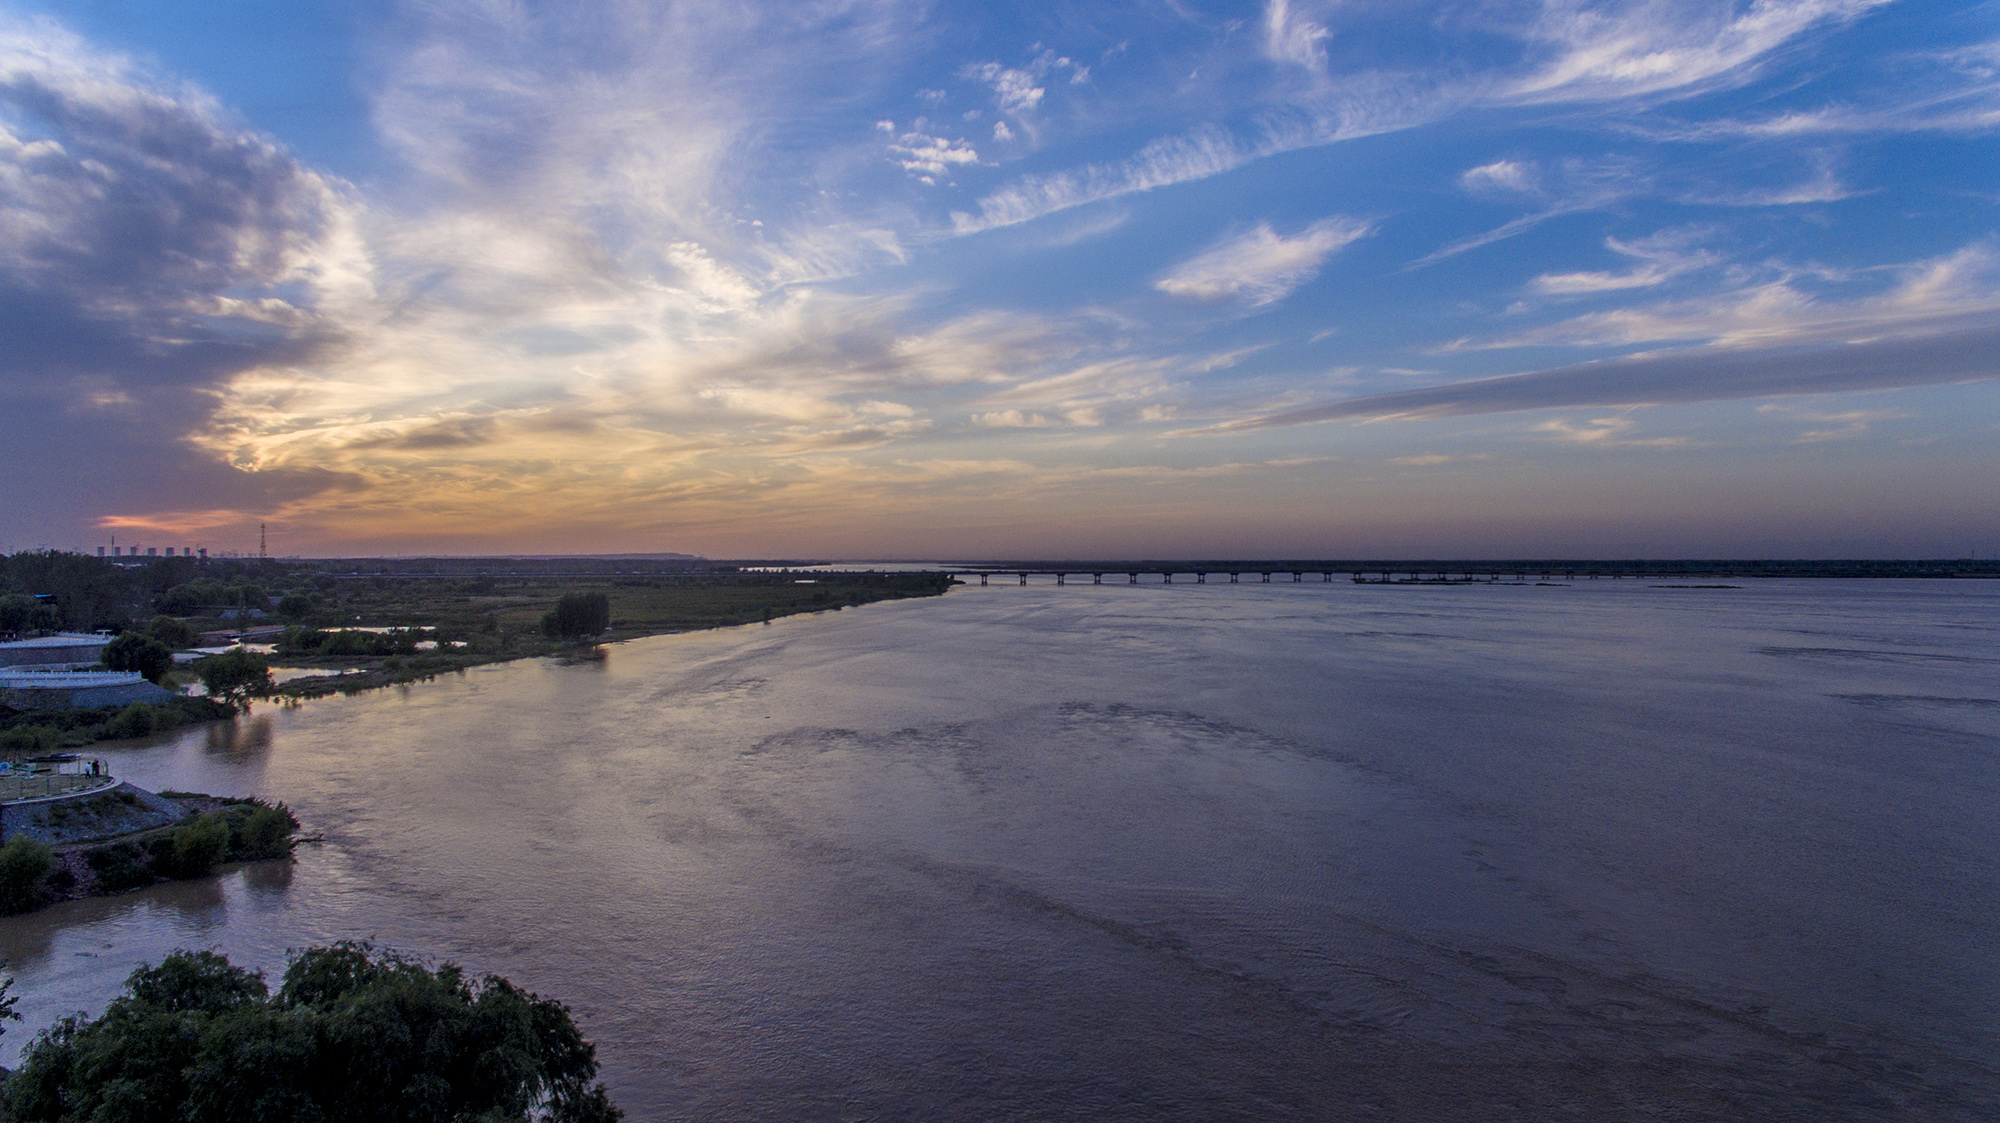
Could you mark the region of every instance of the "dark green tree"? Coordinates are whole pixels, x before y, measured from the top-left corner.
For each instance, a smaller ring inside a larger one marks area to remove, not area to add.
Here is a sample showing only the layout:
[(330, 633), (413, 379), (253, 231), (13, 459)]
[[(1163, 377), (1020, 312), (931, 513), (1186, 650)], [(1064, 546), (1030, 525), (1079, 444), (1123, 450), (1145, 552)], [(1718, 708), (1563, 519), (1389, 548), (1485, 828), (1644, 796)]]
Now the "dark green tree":
[(222, 653), (205, 658), (193, 665), (211, 697), (235, 703), (247, 698), (268, 695), (274, 687), (269, 670), (269, 663), (265, 656), (237, 647)]
[(165, 615), (157, 615), (148, 623), (145, 630), (147, 635), (176, 650), (192, 648), (199, 642), (199, 636), (193, 628), (184, 621)]
[(542, 624), (546, 636), (562, 638), (588, 638), (597, 636), (609, 628), (610, 614), (608, 595), (602, 593), (569, 593), (561, 596), (554, 610), (543, 617)]
[(173, 667), (173, 649), (143, 633), (125, 631), (107, 644), (100, 658), (103, 665), (112, 670), (139, 672), (148, 680), (159, 684)]
[(15, 633), (50, 631), (60, 628), (61, 617), (54, 606), (31, 596), (16, 593), (0, 597), (0, 633)]
[(156, 604), (160, 612), (181, 616), (188, 616), (207, 613), (211, 609), (229, 602), (231, 595), (223, 585), (212, 581), (197, 581), (174, 586), (157, 598)]
[(175, 952), (158, 966), (139, 969), (100, 1019), (66, 1018), (32, 1041), (4, 1092), (5, 1118), (22, 1123), (99, 1119), (170, 1123), (191, 1119), (231, 1123), (281, 1119), (306, 1123), (458, 1123), (547, 1120), (551, 1123), (610, 1123), (622, 1117), (596, 1079), (596, 1054), (561, 1003), (530, 994), (493, 975), (471, 982), (451, 964), (436, 969), (360, 944), (344, 943), (305, 951), (290, 965), (275, 996), (260, 975), (243, 971), (213, 952)]

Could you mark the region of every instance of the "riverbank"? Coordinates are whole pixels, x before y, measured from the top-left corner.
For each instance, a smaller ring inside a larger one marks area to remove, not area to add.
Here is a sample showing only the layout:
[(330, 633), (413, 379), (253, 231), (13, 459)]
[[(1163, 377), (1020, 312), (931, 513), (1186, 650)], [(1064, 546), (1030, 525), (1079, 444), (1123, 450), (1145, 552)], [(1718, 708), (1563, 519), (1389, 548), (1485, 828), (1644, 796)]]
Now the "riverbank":
[[(273, 645), (273, 658), (291, 669), (326, 668), (328, 673), (299, 675), (278, 684), (273, 697), (291, 700), (367, 691), (490, 664), (537, 657), (587, 658), (602, 644), (652, 636), (768, 622), (786, 616), (839, 610), (879, 601), (943, 595), (955, 582), (944, 573), (780, 574), (688, 578), (630, 578), (590, 583), (539, 584), (523, 580), (515, 590), (486, 581), (465, 588), (430, 585), (431, 604), (407, 606), (409, 620), (438, 619), (439, 623), (404, 623), (405, 632), (374, 631), (373, 653), (356, 652), (356, 646), (304, 642), (312, 632), (339, 633), (339, 628), (322, 627), (289, 631)], [(558, 592), (602, 592), (610, 601), (610, 629), (585, 643), (546, 635), (541, 620)]]
[(0, 912), (24, 913), (61, 901), (114, 894), (164, 882), (198, 878), (224, 863), (288, 858), (299, 822), (282, 803), (178, 791), (154, 792), (122, 782), (95, 792), (0, 804)]

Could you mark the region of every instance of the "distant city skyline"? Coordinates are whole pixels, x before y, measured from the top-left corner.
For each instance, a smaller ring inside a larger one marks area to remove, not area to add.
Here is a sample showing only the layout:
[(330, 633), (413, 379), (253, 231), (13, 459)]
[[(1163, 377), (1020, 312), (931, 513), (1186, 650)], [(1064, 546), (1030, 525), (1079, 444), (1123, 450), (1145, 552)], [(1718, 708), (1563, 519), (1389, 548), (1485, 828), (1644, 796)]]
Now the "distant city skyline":
[(2000, 548), (2000, 6), (1858, 0), (1719, 2), (922, 4), (645, 4), (0, 0), (0, 434), (7, 448), (0, 549), (155, 544), (254, 554), (265, 522), (271, 555), (688, 553), (712, 557), (1964, 557)]

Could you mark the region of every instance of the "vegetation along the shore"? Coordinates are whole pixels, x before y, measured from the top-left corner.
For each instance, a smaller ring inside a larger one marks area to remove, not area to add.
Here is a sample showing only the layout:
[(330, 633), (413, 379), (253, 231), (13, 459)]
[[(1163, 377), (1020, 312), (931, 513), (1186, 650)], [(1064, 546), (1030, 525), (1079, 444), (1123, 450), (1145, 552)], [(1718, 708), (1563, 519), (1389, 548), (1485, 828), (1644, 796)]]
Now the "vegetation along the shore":
[(581, 1034), (564, 1004), (523, 991), (497, 975), (473, 979), (451, 964), (435, 967), (363, 944), (341, 943), (297, 953), (273, 994), (260, 973), (245, 971), (213, 951), (178, 951), (131, 974), (120, 996), (95, 1020), (77, 1014), (58, 1021), (31, 1041), (0, 1093), (0, 1116), (11, 1123), (81, 1120), (348, 1121), (609, 1123), (622, 1117), (597, 1079), (595, 1048)]
[[(117, 893), (166, 881), (202, 877), (222, 863), (286, 858), (290, 853), (299, 823), (284, 804), (181, 792), (145, 793), (123, 786), (91, 796), (8, 810), (10, 836), (0, 850), (0, 913), (21, 913), (61, 900)], [(21, 831), (12, 826), (13, 816), (32, 817)], [(181, 817), (175, 820), (159, 812), (162, 807)]]
[[(191, 722), (225, 718), (256, 697), (303, 698), (419, 680), (481, 664), (539, 656), (571, 656), (593, 644), (656, 634), (771, 621), (790, 614), (835, 610), (881, 600), (938, 595), (953, 583), (939, 573), (822, 573), (749, 571), (691, 560), (677, 571), (619, 572), (598, 564), (521, 564), (506, 573), (382, 562), (365, 574), (352, 563), (170, 557), (112, 563), (80, 555), (40, 551), (0, 557), (0, 639), (59, 629), (121, 633), (104, 658), (107, 667), (134, 670), (171, 689), (200, 680), (210, 696), (96, 710), (12, 712), (0, 706), (0, 755), (22, 755), (113, 738), (149, 735)], [(271, 654), (239, 650), (175, 665), (166, 655), (220, 644), (247, 629), (263, 629), (249, 638)], [(287, 669), (283, 681), (273, 682), (264, 673), (269, 662)]]

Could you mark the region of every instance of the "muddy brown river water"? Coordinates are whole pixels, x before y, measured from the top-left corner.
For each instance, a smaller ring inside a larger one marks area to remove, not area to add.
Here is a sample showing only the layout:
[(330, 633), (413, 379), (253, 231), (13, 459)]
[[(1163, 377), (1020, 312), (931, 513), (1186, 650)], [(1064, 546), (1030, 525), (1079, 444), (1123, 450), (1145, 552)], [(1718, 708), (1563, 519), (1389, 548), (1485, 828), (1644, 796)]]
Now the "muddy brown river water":
[(137, 784), (286, 799), (325, 840), (296, 859), (0, 921), (24, 1020), (0, 1039), (6, 1058), (62, 1011), (101, 1009), (131, 969), (176, 947), (214, 947), (275, 973), (292, 947), (354, 937), (500, 974), (571, 1003), (631, 1119), (1993, 1120), (2000, 1102), (2000, 583), (1747, 581), (1741, 589), (1670, 589), (1628, 579), (1557, 588), (1306, 585), (1003, 586), (615, 646), (602, 664), (504, 664), (425, 684), (258, 711), (234, 724), (97, 753)]

